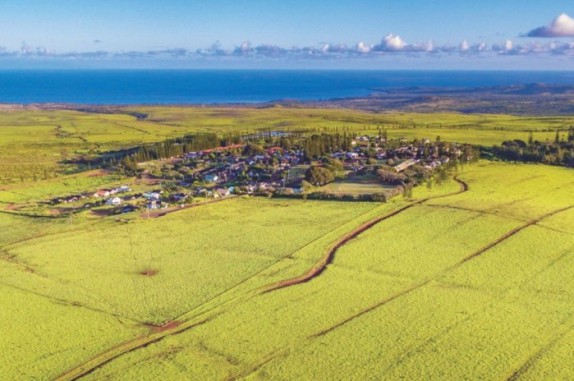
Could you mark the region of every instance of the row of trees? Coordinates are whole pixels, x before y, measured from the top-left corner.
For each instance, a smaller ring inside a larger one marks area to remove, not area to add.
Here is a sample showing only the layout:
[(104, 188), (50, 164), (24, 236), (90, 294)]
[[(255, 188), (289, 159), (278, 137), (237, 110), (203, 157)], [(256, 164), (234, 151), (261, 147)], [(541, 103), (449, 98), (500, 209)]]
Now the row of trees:
[(352, 147), (352, 142), (353, 138), (345, 132), (342, 134), (338, 133), (332, 134), (315, 134), (301, 140), (301, 147), (307, 160), (311, 160), (340, 149), (344, 151), (350, 150)]
[(527, 142), (518, 139), (505, 141), (499, 146), (493, 146), (491, 150), (485, 150), (487, 155), (492, 155), (503, 160), (547, 164), (574, 167), (574, 128), (570, 126), (566, 139), (561, 139), (557, 130), (554, 142), (541, 142), (533, 139), (531, 133)]

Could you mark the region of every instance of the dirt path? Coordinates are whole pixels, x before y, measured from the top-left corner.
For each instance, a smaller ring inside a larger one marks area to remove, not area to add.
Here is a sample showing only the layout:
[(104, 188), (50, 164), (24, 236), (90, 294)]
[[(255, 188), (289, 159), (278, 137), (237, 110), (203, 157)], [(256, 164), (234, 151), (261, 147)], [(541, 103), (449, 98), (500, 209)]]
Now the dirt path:
[(431, 200), (457, 195), (469, 191), (469, 185), (456, 177), (453, 179), (459, 184), (460, 188), (458, 191), (436, 196), (425, 198), (412, 203), (384, 215), (376, 217), (371, 220), (366, 222), (338, 239), (327, 248), (323, 257), (306, 273), (296, 277), (280, 281), (264, 287), (263, 293), (271, 292), (280, 289), (293, 286), (307, 282), (320, 275), (333, 260), (338, 249), (345, 245), (350, 241), (369, 229), (380, 223), (416, 206)]
[(66, 381), (77, 380), (92, 373), (112, 361), (121, 356), (160, 341), (168, 336), (179, 334), (188, 330), (206, 323), (214, 317), (193, 323), (170, 322), (161, 327), (151, 329), (157, 332), (150, 335), (136, 338), (127, 342), (124, 342), (77, 366), (56, 377), (54, 381)]

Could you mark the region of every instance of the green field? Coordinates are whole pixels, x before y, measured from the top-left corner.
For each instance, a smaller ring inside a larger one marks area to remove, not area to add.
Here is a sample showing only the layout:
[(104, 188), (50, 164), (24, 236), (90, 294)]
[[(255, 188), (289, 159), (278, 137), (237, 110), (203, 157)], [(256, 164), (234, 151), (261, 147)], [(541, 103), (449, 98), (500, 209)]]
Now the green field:
[[(569, 187), (555, 192), (553, 186), (568, 185), (574, 180), (574, 175), (565, 170), (535, 166), (518, 166), (481, 163), (459, 176), (471, 186), (469, 192), (424, 202), (380, 223), (340, 249), (331, 265), (321, 275), (307, 283), (240, 299), (212, 309), (197, 318), (210, 316), (208, 322), (175, 336), (167, 337), (158, 344), (125, 355), (99, 369), (87, 379), (95, 379), (125, 375), (134, 378), (152, 378), (167, 375), (173, 379), (368, 379), (373, 377), (385, 379), (498, 379), (515, 377), (519, 379), (570, 379), (573, 374), (568, 360), (571, 356), (573, 320), (572, 293), (574, 237), (569, 229), (555, 227), (573, 218), (572, 202), (566, 198)], [(480, 179), (501, 174), (499, 186), (514, 194), (501, 205), (495, 194), (486, 190)], [(540, 190), (541, 197), (531, 200), (529, 215), (512, 212), (513, 201), (528, 196), (526, 184)], [(463, 209), (459, 202), (473, 194), (483, 197), (480, 202)], [(544, 194), (551, 194), (557, 201), (547, 209)], [(491, 212), (494, 206), (502, 208), (500, 213)], [(516, 185), (516, 178), (522, 178), (521, 186)], [(543, 181), (534, 174), (552, 182)]]
[[(387, 203), (345, 202), (239, 197), (178, 211), (154, 219), (134, 213), (125, 218), (98, 216), (88, 210), (60, 218), (34, 206), (52, 197), (126, 184), (138, 190), (139, 181), (95, 170), (76, 173), (60, 160), (81, 152), (118, 149), (197, 131), (253, 131), (259, 129), (307, 129), (361, 133), (387, 128), (390, 136), (428, 137), (490, 145), (508, 138), (526, 139), (530, 129), (539, 140), (554, 139), (554, 130), (572, 124), (574, 118), (559, 118), (445, 114), (374, 114), (355, 111), (275, 108), (141, 108), (122, 109), (123, 114), (97, 114), (72, 111), (29, 110), (0, 113), (0, 316), (5, 326), (0, 337), (0, 380), (99, 380), (103, 379), (186, 380), (454, 379), (565, 380), (574, 378), (571, 361), (574, 356), (574, 200), (574, 172), (567, 168), (482, 161), (461, 167), (439, 185), (414, 187), (412, 198), (396, 197)], [(334, 193), (371, 193), (385, 188), (371, 181), (351, 178), (322, 188)], [(129, 112), (149, 113), (147, 120), (136, 120)]]

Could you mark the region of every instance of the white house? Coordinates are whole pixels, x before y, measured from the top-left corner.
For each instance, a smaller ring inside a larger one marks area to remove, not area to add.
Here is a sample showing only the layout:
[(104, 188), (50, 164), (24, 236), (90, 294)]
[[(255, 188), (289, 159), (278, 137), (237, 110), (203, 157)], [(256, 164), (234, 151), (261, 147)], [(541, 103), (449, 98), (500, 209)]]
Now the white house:
[(123, 201), (123, 200), (118, 197), (113, 197), (115, 198), (110, 198), (106, 200), (106, 204), (109, 205), (115, 205), (113, 206), (121, 205)]
[(207, 182), (217, 182), (219, 180), (219, 176), (216, 174), (209, 174), (204, 177), (204, 180)]

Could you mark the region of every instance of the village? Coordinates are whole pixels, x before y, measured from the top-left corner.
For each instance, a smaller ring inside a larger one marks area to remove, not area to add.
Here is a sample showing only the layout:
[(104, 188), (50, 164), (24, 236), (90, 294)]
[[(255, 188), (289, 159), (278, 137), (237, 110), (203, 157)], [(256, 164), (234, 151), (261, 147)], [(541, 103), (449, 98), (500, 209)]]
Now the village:
[(362, 135), (353, 138), (348, 150), (336, 148), (320, 156), (312, 156), (301, 146), (294, 145), (289, 149), (275, 145), (265, 146), (252, 143), (239, 144), (185, 153), (180, 156), (138, 163), (138, 178), (147, 180), (137, 190), (125, 185), (54, 198), (48, 202), (51, 206), (68, 204), (81, 209), (105, 208), (115, 215), (140, 210), (152, 210), (186, 206), (195, 203), (241, 195), (302, 195), (309, 192), (311, 186), (307, 180), (308, 169), (313, 166), (331, 167), (333, 163), (337, 164), (336, 178), (342, 179), (367, 173), (374, 173), (381, 168), (400, 174), (407, 173), (410, 167), (422, 168), (430, 174), (453, 159), (460, 159), (465, 153), (461, 145), (425, 139), (408, 142), (404, 139), (389, 141), (379, 136)]

